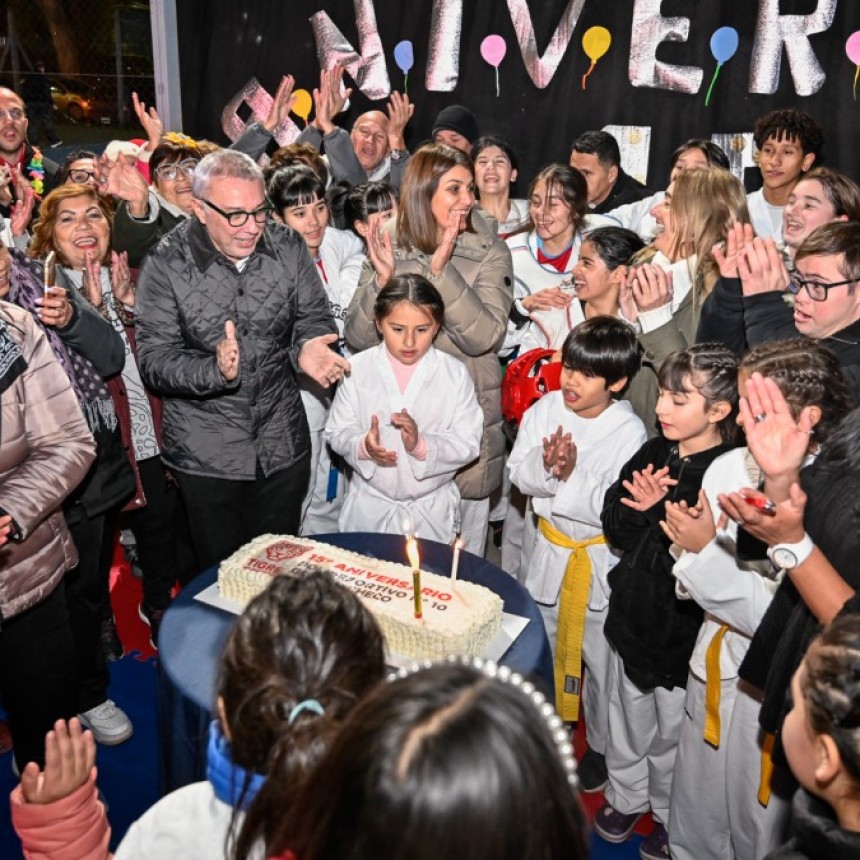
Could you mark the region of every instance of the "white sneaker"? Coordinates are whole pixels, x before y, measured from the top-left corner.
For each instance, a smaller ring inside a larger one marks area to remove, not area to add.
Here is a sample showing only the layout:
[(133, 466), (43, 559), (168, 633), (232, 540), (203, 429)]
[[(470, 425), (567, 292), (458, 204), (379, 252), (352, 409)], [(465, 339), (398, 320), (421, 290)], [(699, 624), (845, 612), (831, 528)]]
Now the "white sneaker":
[(96, 742), (103, 745), (118, 745), (129, 739), (133, 733), (133, 726), (127, 715), (111, 699), (107, 699), (105, 702), (78, 715), (81, 722), (85, 727), (90, 729)]

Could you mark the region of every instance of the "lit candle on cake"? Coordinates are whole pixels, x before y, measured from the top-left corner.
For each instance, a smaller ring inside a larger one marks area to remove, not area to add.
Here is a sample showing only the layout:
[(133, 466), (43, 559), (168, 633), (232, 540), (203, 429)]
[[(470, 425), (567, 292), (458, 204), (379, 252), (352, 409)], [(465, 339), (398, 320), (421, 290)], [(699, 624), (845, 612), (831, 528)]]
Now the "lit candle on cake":
[(451, 572), (451, 583), (456, 584), (458, 572), (460, 553), (464, 543), (459, 536), (455, 540), (453, 546), (453, 552)]
[(412, 568), (413, 582), (413, 591), (414, 615), (416, 619), (421, 619), (423, 615), (423, 604), (421, 590), (421, 575), (419, 563), (419, 556), (417, 542), (414, 536), (408, 536), (406, 544), (406, 550), (409, 561)]

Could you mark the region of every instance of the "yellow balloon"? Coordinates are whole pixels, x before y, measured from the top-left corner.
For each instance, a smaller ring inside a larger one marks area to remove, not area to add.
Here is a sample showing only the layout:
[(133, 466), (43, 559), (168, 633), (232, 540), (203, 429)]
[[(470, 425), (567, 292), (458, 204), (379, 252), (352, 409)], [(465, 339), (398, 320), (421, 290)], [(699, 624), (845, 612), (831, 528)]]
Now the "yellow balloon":
[(582, 43), (583, 50), (592, 62), (596, 62), (600, 58), (605, 55), (609, 48), (612, 40), (610, 32), (605, 27), (595, 26), (588, 29), (583, 36)]
[(294, 91), (293, 95), (294, 101), (291, 109), (293, 113), (307, 121), (312, 108), (312, 98), (309, 92), (303, 89), (299, 89)]

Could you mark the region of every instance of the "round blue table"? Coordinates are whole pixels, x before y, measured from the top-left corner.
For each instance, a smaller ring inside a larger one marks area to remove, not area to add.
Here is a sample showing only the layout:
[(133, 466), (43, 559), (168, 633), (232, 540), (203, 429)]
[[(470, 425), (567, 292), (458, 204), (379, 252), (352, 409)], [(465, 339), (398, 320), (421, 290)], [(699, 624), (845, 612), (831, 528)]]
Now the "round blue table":
[[(217, 566), (204, 572), (182, 590), (165, 614), (159, 633), (158, 719), (161, 756), (161, 788), (164, 793), (205, 778), (208, 724), (213, 717), (218, 664), (226, 637), (236, 619), (236, 615), (195, 600), (195, 596), (217, 580)], [(532, 678), (553, 702), (553, 670), (551, 652), (539, 610), (528, 592), (512, 577), (486, 560), (467, 552), (461, 552), (458, 577), (486, 586), (503, 598), (505, 611), (528, 619), (528, 625), (502, 658), (502, 663)], [(407, 564), (403, 535), (359, 533), (314, 536), (317, 540), (385, 560)], [(448, 545), (419, 539), (421, 569), (444, 575), (450, 574), (452, 551)]]

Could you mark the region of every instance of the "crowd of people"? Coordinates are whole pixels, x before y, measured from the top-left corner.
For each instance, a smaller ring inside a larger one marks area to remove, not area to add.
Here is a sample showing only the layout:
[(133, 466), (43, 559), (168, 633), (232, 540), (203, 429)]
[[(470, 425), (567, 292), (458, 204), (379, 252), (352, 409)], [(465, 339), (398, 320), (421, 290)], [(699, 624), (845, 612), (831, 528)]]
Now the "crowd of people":
[[(748, 194), (720, 148), (705, 138), (677, 142), (665, 190), (653, 191), (623, 171), (617, 141), (605, 131), (586, 131), (533, 177), (520, 177), (516, 150), (460, 104), (440, 111), (428, 142), (406, 146), (414, 104), (399, 92), (345, 129), (336, 123), (350, 96), (340, 67), (322, 71), (312, 120), (296, 142), (277, 149), (272, 136), (292, 105), (293, 78), (282, 80), (268, 117), (227, 148), (164, 129), (157, 111), (133, 99), (145, 142), (116, 142), (102, 155), (80, 149), (56, 165), (27, 141), (29, 106), (13, 91), (0, 88), (0, 393), (0, 690), (22, 779), (12, 798), (14, 824), (34, 856), (106, 857), (110, 833), (92, 772), (96, 744), (120, 744), (134, 732), (130, 719), (110, 696), (107, 660), (122, 654), (110, 607), (109, 576), (116, 540), (133, 547), (144, 585), (139, 611), (156, 647), (160, 622), (178, 588), (258, 535), (404, 531), (482, 554), (497, 538), (504, 570), (523, 584), (539, 607), (554, 656), (555, 701), (547, 702), (532, 682), (491, 663), (450, 662), (385, 681), (381, 635), (367, 610), (323, 572), (277, 581), (242, 614), (223, 653), (207, 780), (166, 796), (130, 829), (115, 856), (335, 858), (587, 857), (587, 830), (577, 793), (606, 790), (592, 827), (606, 842), (623, 843), (649, 811), (655, 826), (640, 848), (642, 860), (855, 857), (860, 851), (860, 636), (857, 561), (860, 539), (860, 189), (849, 177), (821, 164), (825, 140), (816, 119), (790, 108), (763, 115), (754, 128), (762, 188)], [(531, 351), (560, 366), (558, 387), (534, 386), (530, 408), (502, 416), (506, 365)], [(588, 748), (573, 762), (569, 727), (582, 720)]]

